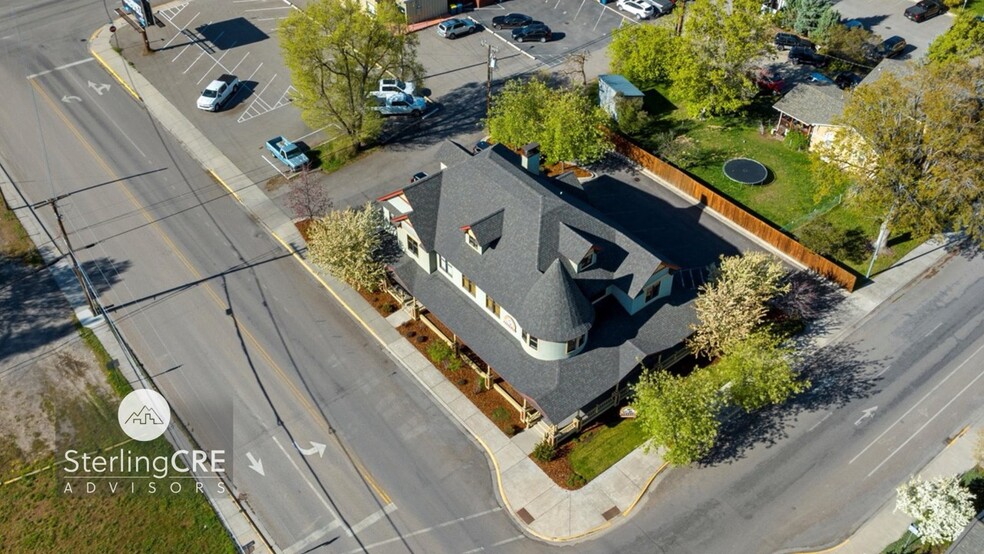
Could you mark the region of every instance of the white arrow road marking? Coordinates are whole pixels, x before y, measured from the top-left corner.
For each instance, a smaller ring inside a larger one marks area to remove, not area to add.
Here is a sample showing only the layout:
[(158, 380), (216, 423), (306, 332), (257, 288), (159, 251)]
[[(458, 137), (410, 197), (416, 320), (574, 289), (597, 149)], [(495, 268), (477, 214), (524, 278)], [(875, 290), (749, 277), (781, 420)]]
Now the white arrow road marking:
[(110, 84), (101, 84), (103, 83), (98, 84), (88, 80), (88, 86), (93, 89), (101, 96), (106, 90), (110, 89)]
[(265, 476), (265, 472), (263, 471), (262, 461), (254, 457), (251, 452), (247, 452), (246, 456), (250, 462), (249, 467), (258, 473), (262, 476)]
[(877, 409), (879, 407), (875, 406), (874, 407), (866, 409), (862, 411), (863, 415), (855, 422), (856, 427), (858, 425), (867, 419), (871, 418)]
[(83, 102), (81, 98), (77, 96), (72, 96), (66, 95), (62, 97), (61, 101), (64, 103), (71, 103), (72, 101), (81, 102)]
[(300, 447), (297, 443), (294, 443), (295, 448), (302, 454), (306, 456), (310, 456), (316, 454), (322, 458), (327, 446), (328, 445), (311, 441), (310, 444), (313, 446), (309, 449), (304, 449)]

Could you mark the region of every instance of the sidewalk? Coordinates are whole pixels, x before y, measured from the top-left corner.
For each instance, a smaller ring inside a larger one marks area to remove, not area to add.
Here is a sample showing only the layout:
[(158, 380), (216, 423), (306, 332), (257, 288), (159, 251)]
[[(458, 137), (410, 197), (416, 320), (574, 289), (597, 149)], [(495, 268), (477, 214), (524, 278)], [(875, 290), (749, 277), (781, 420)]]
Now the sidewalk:
[[(421, 354), (410, 344), (353, 289), (307, 262), (302, 253), (304, 242), (290, 218), (274, 204), (257, 184), (252, 182), (140, 74), (127, 70), (126, 61), (110, 47), (108, 30), (104, 28), (90, 39), (90, 52), (114, 77), (144, 103), (149, 113), (183, 145), (255, 218), (390, 354), (487, 453), (496, 483), (497, 493), (507, 511), (527, 534), (548, 541), (571, 541), (606, 530), (625, 520), (635, 507), (645, 501), (646, 493), (666, 466), (657, 452), (647, 454), (638, 449), (578, 491), (569, 491), (554, 484), (528, 456), (539, 439), (535, 431), (524, 432), (510, 439), (485, 417)], [(945, 253), (940, 244), (928, 243), (919, 247), (893, 268), (878, 275), (876, 281), (852, 294), (824, 324), (825, 335), (816, 337), (811, 343), (817, 348), (848, 332), (881, 303), (902, 289), (943, 257)], [(941, 459), (945, 458), (955, 449), (947, 449)], [(120, 75), (126, 75), (133, 80), (126, 83)]]

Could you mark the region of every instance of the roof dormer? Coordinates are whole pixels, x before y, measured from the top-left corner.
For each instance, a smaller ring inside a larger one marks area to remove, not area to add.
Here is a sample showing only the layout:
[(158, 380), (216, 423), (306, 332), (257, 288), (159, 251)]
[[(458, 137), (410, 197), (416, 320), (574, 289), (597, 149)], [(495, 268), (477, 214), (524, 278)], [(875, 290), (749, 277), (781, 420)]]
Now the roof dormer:
[(558, 235), (558, 251), (570, 264), (572, 271), (580, 273), (596, 265), (598, 247), (593, 244), (583, 233), (561, 222)]
[(465, 233), (466, 241), (472, 248), (481, 253), (501, 237), (504, 215), (504, 210), (499, 210), (471, 224), (460, 227)]

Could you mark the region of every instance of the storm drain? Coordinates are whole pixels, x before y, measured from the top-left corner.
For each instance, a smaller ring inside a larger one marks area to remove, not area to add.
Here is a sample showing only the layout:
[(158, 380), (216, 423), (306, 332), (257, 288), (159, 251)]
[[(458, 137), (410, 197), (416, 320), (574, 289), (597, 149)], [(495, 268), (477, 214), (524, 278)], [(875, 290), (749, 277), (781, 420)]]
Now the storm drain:
[(524, 508), (522, 508), (516, 512), (516, 513), (522, 521), (528, 525), (532, 523), (535, 518)]
[(614, 506), (602, 513), (602, 516), (608, 521), (619, 515), (620, 511), (616, 506)]

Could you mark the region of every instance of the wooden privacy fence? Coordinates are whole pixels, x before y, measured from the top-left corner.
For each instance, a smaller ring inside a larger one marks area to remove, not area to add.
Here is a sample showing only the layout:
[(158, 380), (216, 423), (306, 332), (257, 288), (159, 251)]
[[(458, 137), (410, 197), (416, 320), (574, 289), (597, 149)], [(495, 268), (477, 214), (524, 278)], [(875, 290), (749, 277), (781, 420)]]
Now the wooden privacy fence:
[(853, 291), (856, 285), (857, 276), (852, 272), (814, 252), (772, 225), (749, 212), (744, 208), (713, 189), (699, 182), (682, 171), (658, 158), (619, 134), (613, 132), (610, 137), (617, 151), (642, 166), (667, 183), (698, 201), (812, 270), (836, 282), (849, 291)]

